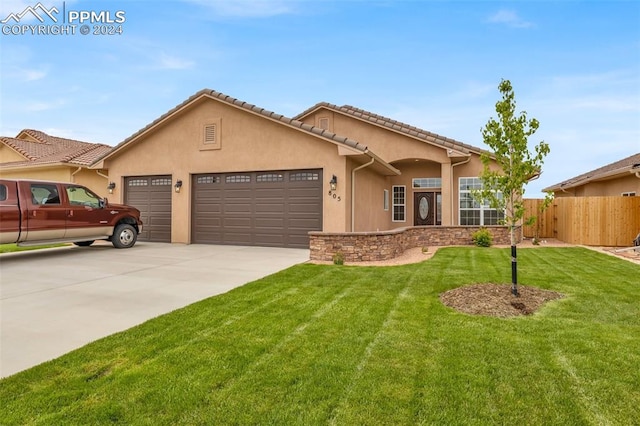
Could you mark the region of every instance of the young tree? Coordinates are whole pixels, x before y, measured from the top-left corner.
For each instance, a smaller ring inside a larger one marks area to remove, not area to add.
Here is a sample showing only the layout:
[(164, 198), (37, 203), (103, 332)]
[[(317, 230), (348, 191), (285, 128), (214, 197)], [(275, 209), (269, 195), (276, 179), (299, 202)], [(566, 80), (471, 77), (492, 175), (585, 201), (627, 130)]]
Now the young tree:
[[(482, 130), (483, 140), (491, 148), (493, 155), (484, 152), (481, 157), (484, 166), (480, 177), (483, 183), (483, 189), (476, 192), (475, 197), (479, 200), (488, 201), (491, 207), (505, 212), (504, 223), (510, 228), (512, 283), (512, 294), (518, 297), (517, 276), (517, 256), (516, 247), (517, 243), (516, 230), (525, 213), (523, 200), (524, 188), (527, 183), (540, 175), (545, 156), (550, 152), (549, 145), (543, 141), (534, 147), (534, 153), (529, 152), (528, 138), (536, 132), (539, 126), (538, 120), (527, 118), (526, 112), (515, 113), (516, 105), (514, 92), (510, 81), (502, 79), (498, 86), (503, 98), (495, 104), (498, 120), (491, 118)], [(492, 169), (492, 159), (500, 168)]]

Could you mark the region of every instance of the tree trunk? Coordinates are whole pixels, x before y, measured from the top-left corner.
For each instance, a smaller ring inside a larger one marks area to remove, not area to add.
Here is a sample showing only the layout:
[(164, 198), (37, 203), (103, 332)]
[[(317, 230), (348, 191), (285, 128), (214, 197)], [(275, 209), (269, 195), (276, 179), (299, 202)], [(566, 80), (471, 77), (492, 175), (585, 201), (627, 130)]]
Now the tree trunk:
[(517, 253), (515, 233), (515, 227), (513, 224), (510, 228), (511, 250), (511, 262), (512, 282), (512, 286), (511, 291), (513, 295), (517, 297), (519, 296), (517, 278)]

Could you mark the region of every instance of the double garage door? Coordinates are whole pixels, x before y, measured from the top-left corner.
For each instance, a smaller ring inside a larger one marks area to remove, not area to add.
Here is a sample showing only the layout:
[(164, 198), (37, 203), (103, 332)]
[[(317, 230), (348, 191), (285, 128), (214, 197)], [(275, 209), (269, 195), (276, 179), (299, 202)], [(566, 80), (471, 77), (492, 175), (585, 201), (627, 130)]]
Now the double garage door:
[[(214, 174), (200, 174), (192, 176), (192, 199), (191, 242), (201, 244), (220, 244), (309, 248), (308, 231), (322, 230), (322, 169), (308, 170), (278, 171)], [(173, 189), (171, 176), (143, 176), (125, 178), (125, 203), (140, 209), (144, 225), (143, 232), (139, 237), (142, 241), (171, 242), (171, 198)]]
[(296, 170), (294, 171), (279, 171), (194, 175), (192, 185), (193, 190), (192, 207), (192, 243), (246, 245), (308, 248), (309, 244), (308, 231), (322, 230), (322, 170)]

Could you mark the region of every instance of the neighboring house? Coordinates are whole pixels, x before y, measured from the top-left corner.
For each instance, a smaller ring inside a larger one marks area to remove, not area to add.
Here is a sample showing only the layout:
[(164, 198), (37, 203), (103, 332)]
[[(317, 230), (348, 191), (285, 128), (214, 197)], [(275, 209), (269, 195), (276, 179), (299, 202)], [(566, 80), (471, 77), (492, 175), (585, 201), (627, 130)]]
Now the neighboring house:
[(555, 197), (577, 197), (600, 196), (640, 196), (640, 153), (634, 155), (599, 168), (564, 181), (546, 188), (542, 191), (550, 191), (554, 193)]
[(17, 137), (0, 137), (0, 177), (9, 178), (37, 179), (78, 183), (88, 187), (101, 196), (108, 196), (108, 178), (105, 170), (90, 169), (89, 167), (96, 159), (110, 151), (112, 147), (108, 145), (84, 142), (51, 136), (41, 131), (26, 129), (18, 133)]
[(416, 225), (497, 225), (499, 212), (472, 201), (470, 191), (479, 185), (478, 175), (482, 168), (480, 159), (481, 149), (351, 107), (321, 103), (291, 119), (211, 90), (201, 90), (127, 139), (94, 163), (93, 168), (108, 169), (110, 179), (116, 186), (112, 197), (141, 209), (144, 225), (141, 240), (165, 242), (309, 247), (308, 231), (340, 232), (361, 231), (381, 231)]

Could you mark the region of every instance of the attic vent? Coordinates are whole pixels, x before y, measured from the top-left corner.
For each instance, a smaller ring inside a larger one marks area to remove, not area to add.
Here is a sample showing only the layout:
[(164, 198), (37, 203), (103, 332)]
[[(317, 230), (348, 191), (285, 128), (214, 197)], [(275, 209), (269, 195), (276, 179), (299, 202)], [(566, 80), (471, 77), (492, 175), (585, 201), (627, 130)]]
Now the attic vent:
[(204, 144), (216, 144), (216, 135), (217, 131), (216, 127), (218, 127), (214, 124), (210, 125), (206, 125), (205, 127), (204, 136)]
[(318, 125), (318, 127), (325, 130), (329, 130), (329, 119), (327, 118), (319, 118)]
[(199, 147), (200, 150), (217, 150), (221, 149), (221, 126), (220, 128), (221, 118), (211, 120), (206, 123), (203, 123), (203, 128), (202, 139), (200, 140)]

